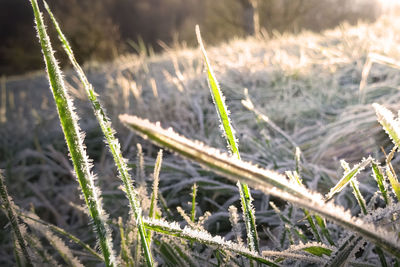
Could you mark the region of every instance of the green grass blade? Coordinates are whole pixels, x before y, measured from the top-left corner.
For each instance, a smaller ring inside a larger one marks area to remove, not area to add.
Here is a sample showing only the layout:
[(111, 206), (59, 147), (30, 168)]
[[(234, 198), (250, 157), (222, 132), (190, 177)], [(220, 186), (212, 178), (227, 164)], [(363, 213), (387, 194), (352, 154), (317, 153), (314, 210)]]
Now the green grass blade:
[[(360, 207), (363, 214), (366, 215), (367, 213), (366, 203), (359, 189), (358, 182), (355, 178), (350, 180), (350, 183), (353, 189), (353, 193)], [(348, 163), (346, 161), (342, 160), (341, 161), (342, 168), (346, 171), (344, 172), (350, 172), (350, 168)]]
[(192, 187), (192, 203), (191, 216), (191, 220), (194, 224), (195, 221), (196, 211), (196, 203), (197, 189), (197, 185), (195, 182)]
[(400, 125), (399, 121), (394, 119), (394, 116), (392, 112), (384, 107), (376, 103), (375, 102), (372, 106), (374, 107), (377, 117), (378, 121), (382, 126), (385, 131), (389, 136), (394, 144), (398, 146), (400, 146)]
[(389, 200), (386, 187), (385, 185), (384, 176), (382, 171), (380, 167), (377, 163), (373, 162), (372, 165), (373, 175), (378, 185), (378, 187), (386, 204), (389, 204)]
[(327, 200), (331, 199), (334, 195), (342, 190), (351, 180), (353, 178), (361, 171), (372, 162), (372, 158), (370, 157), (366, 159), (363, 159), (361, 163), (355, 165), (352, 169), (346, 170), (343, 176), (339, 182), (333, 187), (327, 195), (326, 198)]
[(352, 178), (351, 182), (350, 182), (353, 189), (353, 193), (355, 197), (356, 198), (359, 205), (363, 214), (366, 215), (367, 213), (366, 203), (364, 198), (361, 193), (359, 189), (358, 182), (357, 180), (353, 179)]
[(79, 128), (77, 120), (77, 116), (74, 112), (73, 104), (67, 93), (65, 88), (61, 71), (54, 56), (53, 50), (36, 0), (31, 0), (33, 10), (39, 39), (44, 57), (50, 85), (55, 101), (61, 124), (78, 180), (82, 190), (85, 201), (88, 207), (89, 213), (93, 221), (93, 224), (99, 240), (99, 244), (104, 257), (106, 266), (115, 266), (116, 263), (115, 254), (112, 247), (111, 234), (108, 225), (106, 224), (107, 218), (107, 214), (103, 211), (100, 196), (99, 189), (95, 187), (94, 180), (94, 176), (91, 172), (89, 162), (83, 142), (83, 136)]
[[(18, 219), (13, 208), (13, 205), (11, 197), (8, 194), (2, 169), (1, 171), (0, 169), (0, 193), (2, 202), (5, 209), (6, 214), (11, 224), (12, 228), (13, 231), (16, 238), (16, 242), (18, 242), (19, 247), (25, 260), (26, 266), (33, 266), (31, 258), (28, 252), (27, 247), (25, 241), (21, 232), (20, 226), (18, 222)], [(18, 256), (17, 253), (16, 256)]]
[[(196, 24), (196, 34), (199, 45), (205, 61), (209, 86), (214, 103), (222, 126), (224, 131), (223, 132), (227, 140), (230, 152), (240, 160), (240, 156), (237, 141), (235, 136), (235, 132), (231, 124), (229, 116), (229, 112), (225, 103), (225, 99), (220, 88), (211, 66), (201, 37), (199, 26)], [(237, 185), (239, 189), (243, 213), (247, 232), (248, 244), (251, 250), (255, 251), (259, 251), (258, 236), (255, 221), (254, 208), (252, 204), (252, 200), (250, 190), (246, 184), (241, 184), (240, 181)]]
[(217, 112), (222, 126), (224, 131), (223, 132), (227, 140), (230, 151), (239, 158), (240, 158), (237, 142), (235, 137), (235, 133), (230, 120), (229, 116), (229, 112), (225, 103), (225, 98), (222, 93), (219, 86), (218, 82), (216, 79), (211, 66), (205, 49), (202, 40), (199, 28), (197, 24), (196, 28), (196, 32), (197, 38), (201, 51), (203, 55), (207, 71), (207, 75), (210, 89)]
[(319, 194), (310, 191), (305, 188), (287, 180), (286, 177), (274, 171), (263, 169), (233, 157), (222, 154), (216, 149), (208, 147), (198, 141), (194, 142), (179, 135), (171, 129), (166, 130), (161, 128), (159, 124), (154, 124), (134, 116), (124, 115), (120, 115), (120, 120), (128, 127), (145, 138), (149, 139), (156, 144), (166, 148), (188, 159), (196, 162), (208, 169), (233, 181), (239, 180), (244, 183), (247, 183), (264, 192), (275, 196), (318, 214), (350, 230), (355, 232), (381, 247), (387, 252), (399, 257), (400, 255), (400, 244), (397, 239), (397, 235), (382, 228), (378, 227), (359, 218), (352, 217), (350, 213), (337, 206), (332, 202), (325, 202), (324, 198)]
[(45, 6), (57, 31), (59, 37), (63, 45), (65, 51), (78, 74), (90, 101), (97, 119), (105, 137), (111, 153), (113, 155), (114, 161), (118, 169), (119, 175), (124, 185), (124, 189), (130, 204), (130, 206), (136, 221), (142, 242), (142, 246), (145, 253), (146, 262), (148, 266), (153, 266), (153, 259), (151, 253), (150, 246), (146, 239), (145, 231), (141, 220), (141, 210), (139, 202), (137, 198), (137, 194), (132, 184), (132, 179), (129, 173), (129, 169), (120, 149), (120, 145), (114, 134), (114, 131), (108, 118), (101, 104), (98, 100), (92, 85), (89, 82), (86, 76), (74, 56), (71, 47), (68, 42), (46, 2), (45, 1)]
[(399, 201), (400, 201), (400, 184), (396, 176), (391, 170), (388, 165), (387, 167), (386, 165), (386, 174), (392, 187), (392, 189), (396, 196)]

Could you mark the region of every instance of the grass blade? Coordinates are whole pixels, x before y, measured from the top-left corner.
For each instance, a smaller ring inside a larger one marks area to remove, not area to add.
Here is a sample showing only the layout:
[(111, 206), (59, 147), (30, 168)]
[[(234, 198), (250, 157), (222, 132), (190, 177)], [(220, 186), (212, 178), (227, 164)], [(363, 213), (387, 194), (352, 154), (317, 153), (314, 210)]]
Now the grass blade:
[[(204, 46), (202, 40), (199, 27), (200, 26), (196, 25), (196, 34), (199, 45), (205, 61), (209, 86), (211, 93), (223, 130), (224, 136), (226, 137), (230, 151), (234, 155), (240, 160), (240, 156), (237, 141), (235, 136), (235, 132), (231, 124), (229, 116), (229, 112), (225, 103), (225, 99), (221, 91), (217, 80), (214, 74), (211, 66)], [(237, 185), (239, 189), (243, 213), (247, 232), (248, 244), (251, 250), (255, 251), (259, 251), (258, 238), (255, 222), (254, 208), (252, 204), (252, 200), (250, 190), (246, 184), (241, 184), (240, 181)]]
[(379, 123), (380, 123), (385, 131), (389, 136), (395, 145), (399, 147), (400, 145), (400, 125), (399, 121), (394, 119), (394, 116), (392, 112), (384, 107), (376, 103), (375, 102), (372, 106), (374, 107)]
[(199, 27), (200, 26), (196, 25), (196, 32), (197, 38), (201, 51), (203, 55), (207, 71), (207, 75), (210, 89), (211, 93), (221, 124), (223, 128), (223, 132), (227, 140), (230, 151), (239, 158), (240, 158), (237, 142), (235, 137), (235, 133), (230, 120), (229, 116), (229, 112), (225, 103), (225, 98), (222, 93), (219, 86), (218, 82), (216, 79), (211, 66), (205, 49), (202, 40)]
[(386, 204), (389, 204), (389, 200), (386, 187), (385, 184), (383, 173), (380, 167), (377, 163), (373, 162), (372, 165), (373, 175), (378, 185), (378, 187)]
[(352, 169), (345, 170), (345, 172), (342, 178), (330, 191), (327, 195), (326, 198), (327, 200), (331, 199), (334, 195), (342, 190), (351, 180), (353, 178), (361, 171), (372, 162), (372, 158), (370, 157), (366, 159), (363, 159), (361, 163), (354, 165)]
[(124, 115), (120, 115), (120, 119), (125, 125), (139, 134), (143, 137), (184, 157), (200, 164), (204, 167), (233, 181), (239, 180), (244, 183), (247, 183), (262, 191), (307, 209), (337, 223), (342, 226), (361, 235), (372, 242), (394, 255), (400, 257), (400, 244), (395, 233), (391, 232), (360, 219), (351, 216), (350, 212), (346, 211), (330, 202), (325, 202), (323, 197), (320, 194), (314, 193), (295, 183), (288, 181), (285, 176), (273, 171), (260, 168), (251, 164), (230, 156), (222, 154), (216, 149), (208, 147), (198, 141), (194, 142), (179, 135), (171, 129), (166, 130), (161, 128), (159, 124), (154, 124), (134, 116)]
[(197, 189), (197, 185), (195, 182), (192, 187), (192, 203), (191, 216), (191, 220), (194, 224), (195, 221), (196, 211), (196, 203)]
[(111, 234), (108, 225), (106, 224), (107, 216), (103, 210), (100, 198), (100, 193), (99, 189), (95, 187), (94, 180), (94, 176), (90, 170), (90, 165), (83, 142), (83, 136), (79, 128), (77, 120), (77, 116), (74, 112), (73, 104), (65, 88), (61, 71), (54, 56), (50, 41), (46, 31), (42, 16), (36, 0), (30, 0), (33, 8), (38, 35), (45, 61), (50, 85), (55, 101), (61, 124), (74, 167), (86, 203), (96, 232), (98, 237), (101, 250), (103, 254), (106, 266), (115, 266), (116, 262), (115, 255), (112, 247)]
[[(0, 193), (3, 204), (8, 218), (11, 224), (12, 228), (13, 231), (16, 238), (16, 242), (18, 242), (19, 247), (25, 260), (26, 266), (33, 266), (31, 258), (28, 252), (27, 247), (20, 228), (17, 217), (13, 208), (13, 203), (11, 197), (9, 197), (5, 183), (4, 179), (3, 172), (4, 171), (0, 170)], [(16, 256), (18, 256), (18, 253), (16, 253)]]
[[(367, 213), (366, 203), (359, 189), (358, 181), (355, 178), (350, 180), (351, 185), (353, 189), (353, 193), (360, 207), (363, 214), (366, 215)], [(347, 173), (351, 171), (349, 165), (345, 160), (341, 160), (341, 163), (342, 167)]]
[(100, 126), (105, 137), (111, 153), (113, 155), (114, 161), (118, 169), (119, 175), (124, 185), (124, 189), (130, 204), (130, 206), (136, 221), (141, 239), (143, 249), (144, 249), (147, 266), (153, 266), (153, 261), (149, 244), (146, 239), (145, 231), (141, 219), (141, 208), (134, 188), (132, 184), (132, 179), (129, 173), (129, 169), (120, 149), (120, 145), (118, 141), (115, 137), (113, 128), (112, 128), (111, 123), (97, 98), (95, 91), (75, 58), (72, 50), (66, 38), (62, 32), (56, 20), (45, 1), (45, 6), (57, 31), (59, 37), (63, 45), (65, 51), (78, 74), (81, 81), (84, 86), (86, 92)]
[(398, 200), (400, 201), (400, 184), (396, 176), (391, 170), (388, 165), (387, 167), (386, 165), (386, 174), (392, 187), (393, 191), (395, 194)]

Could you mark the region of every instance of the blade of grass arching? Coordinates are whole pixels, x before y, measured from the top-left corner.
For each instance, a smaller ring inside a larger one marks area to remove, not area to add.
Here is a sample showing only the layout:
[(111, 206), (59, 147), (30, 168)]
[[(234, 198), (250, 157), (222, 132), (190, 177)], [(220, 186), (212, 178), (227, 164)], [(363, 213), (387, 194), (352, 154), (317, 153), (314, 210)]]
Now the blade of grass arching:
[(100, 191), (95, 185), (94, 181), (95, 177), (90, 170), (90, 165), (83, 142), (83, 136), (79, 128), (77, 120), (77, 116), (74, 112), (73, 104), (65, 88), (61, 71), (54, 56), (50, 41), (46, 31), (42, 16), (36, 0), (30, 0), (33, 8), (38, 35), (45, 61), (50, 85), (55, 101), (61, 124), (70, 154), (74, 167), (75, 172), (82, 190), (83, 195), (93, 222), (94, 227), (97, 234), (100, 247), (103, 254), (106, 266), (115, 266), (116, 263), (115, 254), (112, 247), (111, 234), (108, 226), (106, 223), (107, 219), (107, 215), (102, 208), (100, 197)]
[(132, 179), (129, 173), (129, 169), (120, 149), (120, 145), (118, 141), (115, 137), (113, 128), (112, 128), (111, 123), (97, 98), (95, 91), (75, 58), (71, 48), (67, 40), (61, 30), (51, 11), (45, 1), (45, 6), (57, 31), (59, 37), (63, 45), (65, 51), (78, 74), (81, 81), (84, 86), (85, 90), (92, 105), (96, 117), (105, 137), (111, 153), (113, 155), (114, 161), (118, 169), (119, 175), (124, 185), (124, 189), (130, 204), (131, 211), (132, 211), (136, 221), (141, 239), (143, 249), (144, 249), (147, 266), (153, 266), (153, 259), (151, 253), (150, 246), (146, 239), (146, 236), (141, 217), (141, 211), (140, 204), (137, 198), (137, 194), (132, 184)]
[(3, 174), (3, 170), (0, 170), (0, 193), (4, 208), (9, 221), (12, 227), (12, 229), (16, 238), (16, 242), (18, 242), (19, 247), (24, 258), (26, 266), (33, 266), (31, 258), (28, 252), (26, 244), (22, 234), (18, 220), (18, 219), (13, 208), (13, 203), (11, 198), (8, 194), (7, 189), (5, 184), (5, 180)]
[(389, 203), (389, 199), (387, 194), (387, 190), (385, 185), (383, 173), (380, 167), (377, 163), (373, 162), (372, 165), (373, 175), (378, 185), (378, 187), (386, 204), (388, 205)]
[(59, 234), (65, 237), (74, 243), (79, 245), (89, 253), (101, 261), (104, 261), (103, 257), (94, 250), (88, 245), (75, 236), (61, 228), (37, 218), (30, 216), (24, 212), (20, 211), (18, 212), (19, 216), (26, 218), (30, 220), (41, 224), (46, 227), (47, 227), (54, 232)]
[(332, 188), (331, 189), (329, 193), (327, 194), (326, 199), (327, 200), (331, 199), (334, 195), (342, 190), (351, 180), (353, 178), (361, 171), (372, 162), (372, 158), (370, 157), (366, 159), (363, 159), (361, 163), (354, 165), (352, 169), (350, 169), (346, 170), (343, 176), (339, 182)]
[[(156, 161), (154, 168), (153, 179), (153, 187), (149, 212), (149, 217), (151, 218), (155, 218), (157, 206), (158, 195), (159, 177), (162, 161), (163, 152), (161, 149), (158, 153)], [(151, 231), (147, 231), (147, 243), (150, 244), (151, 242)]]
[[(226, 137), (230, 151), (234, 155), (240, 160), (240, 156), (234, 130), (229, 117), (229, 112), (225, 103), (225, 99), (221, 91), (211, 66), (201, 37), (199, 26), (196, 24), (196, 34), (199, 45), (205, 61), (209, 86), (211, 93), (223, 130), (224, 136)], [(246, 184), (241, 184), (240, 181), (237, 185), (239, 189), (243, 213), (247, 232), (248, 244), (251, 250), (259, 251), (258, 238), (255, 222), (254, 208), (252, 204), (252, 199), (250, 190)]]
[(171, 129), (165, 130), (158, 124), (151, 123), (147, 120), (144, 120), (134, 116), (124, 115), (120, 115), (119, 118), (125, 125), (143, 137), (148, 139), (157, 144), (201, 165), (206, 168), (233, 181), (241, 180), (241, 182), (250, 184), (255, 188), (309, 210), (314, 213), (333, 221), (347, 229), (355, 232), (381, 247), (387, 252), (400, 258), (400, 243), (398, 242), (396, 234), (359, 218), (353, 217), (349, 211), (345, 211), (342, 207), (337, 206), (331, 201), (326, 203), (321, 194), (312, 192), (301, 186), (287, 180), (286, 177), (274, 171), (260, 168), (231, 156), (223, 154), (217, 149), (208, 147), (197, 141), (195, 142), (185, 138), (176, 133)]

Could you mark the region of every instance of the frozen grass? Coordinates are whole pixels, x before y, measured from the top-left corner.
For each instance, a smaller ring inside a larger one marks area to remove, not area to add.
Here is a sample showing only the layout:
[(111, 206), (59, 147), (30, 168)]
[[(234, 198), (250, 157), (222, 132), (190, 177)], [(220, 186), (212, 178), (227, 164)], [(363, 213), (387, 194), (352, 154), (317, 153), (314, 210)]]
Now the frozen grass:
[[(212, 237), (216, 234), (241, 243), (241, 219), (231, 219), (231, 228), (228, 210), (233, 218), (235, 213), (232, 207), (241, 205), (238, 189), (224, 178), (221, 172), (214, 173), (165, 152), (159, 179), (158, 196), (146, 192), (153, 182), (147, 174), (154, 170), (157, 149), (116, 125), (122, 143), (121, 150), (130, 161), (127, 166), (137, 169), (137, 189), (144, 216), (155, 216), (155, 220), (145, 219), (145, 224), (152, 233), (152, 249), (155, 261), (169, 266), (188, 265), (249, 264), (248, 258), (262, 260), (264, 256), (275, 265), (291, 265), (296, 262), (306, 265), (308, 261), (318, 264), (342, 264), (393, 265), (397, 262), (390, 254), (392, 241), (383, 236), (379, 249), (372, 244), (380, 237), (380, 231), (375, 232), (376, 239), (366, 236), (371, 224), (391, 233), (400, 231), (393, 219), (398, 217), (396, 158), (387, 161), (379, 146), (391, 151), (393, 145), (377, 122), (372, 103), (376, 102), (393, 111), (399, 110), (398, 70), (393, 67), (400, 57), (398, 50), (397, 18), (383, 18), (373, 25), (345, 26), (319, 35), (304, 33), (297, 36), (277, 36), (273, 39), (262, 38), (232, 41), (207, 51), (231, 112), (231, 120), (240, 141), (242, 159), (293, 178), (293, 182), (323, 194), (336, 187), (330, 195), (336, 203), (321, 204), (316, 208), (333, 207), (330, 212), (348, 210), (341, 221), (361, 223), (349, 233), (335, 223), (334, 214), (325, 221), (310, 203), (298, 201), (295, 206), (277, 199), (296, 200), (291, 191), (277, 195), (260, 185), (253, 193), (262, 256), (235, 245), (233, 249), (225, 240)], [(7, 104), (1, 107), (2, 124), (1, 167), (7, 167), (9, 190), (21, 207), (28, 208), (33, 203), (39, 216), (80, 237), (82, 242), (95, 246), (94, 235), (87, 230), (87, 218), (75, 186), (71, 181), (72, 169), (57, 130), (53, 130), (57, 122), (49, 117), (55, 110), (48, 96), (39, 94), (41, 88), (48, 90), (40, 76), (32, 76), (27, 82), (18, 78), (4, 78), (0, 94)], [(87, 66), (84, 70), (108, 110), (111, 121), (118, 123), (117, 115), (126, 112), (161, 122), (162, 127), (172, 127), (183, 136), (223, 149), (225, 145), (218, 128), (218, 117), (211, 102), (202, 56), (198, 51), (181, 47), (167, 49), (165, 54), (148, 58), (144, 56), (126, 56), (105, 66)], [(113, 246), (121, 249), (118, 258), (128, 265), (144, 263), (137, 227), (127, 214), (128, 202), (120, 190), (114, 163), (102, 147), (102, 134), (94, 126), (94, 118), (87, 108), (85, 89), (72, 73), (67, 72), (65, 81), (77, 104), (82, 127), (87, 133), (86, 140), (89, 154), (95, 159), (94, 167), (99, 176), (104, 202), (113, 219), (107, 222), (113, 230)], [(373, 158), (357, 176), (358, 188), (351, 168), (343, 173), (340, 167), (340, 159), (345, 159), (358, 173), (358, 163), (370, 154)], [(7, 266), (14, 263), (8, 233), (1, 234), (5, 237), (0, 256)], [(379, 56), (365, 73), (361, 92), (360, 83), (365, 62), (371, 52)], [(145, 158), (135, 163), (135, 144), (138, 140), (142, 143)], [(75, 254), (82, 263), (90, 266), (100, 259), (86, 255)], [(46, 240), (40, 239), (45, 251), (51, 252), (57, 261), (64, 262)], [(159, 217), (189, 225), (184, 229), (175, 225), (165, 226)], [(396, 116), (392, 116), (394, 124), (386, 127), (389, 133), (396, 133)], [(361, 234), (373, 242), (366, 243), (353, 232), (362, 229)], [(34, 86), (36, 91), (23, 91), (17, 87), (19, 82), (25, 87)], [(193, 239), (192, 227), (201, 233), (202, 238)], [(19, 132), (23, 133), (32, 128), (32, 136), (18, 137)], [(17, 194), (17, 187), (26, 186), (31, 189)], [(182, 214), (189, 213), (185, 221), (179, 218), (177, 206)], [(355, 198), (346, 183), (350, 183), (357, 192)], [(369, 215), (363, 215), (362, 197)], [(163, 227), (163, 235), (156, 233), (157, 227)], [(198, 190), (191, 191), (195, 183)]]

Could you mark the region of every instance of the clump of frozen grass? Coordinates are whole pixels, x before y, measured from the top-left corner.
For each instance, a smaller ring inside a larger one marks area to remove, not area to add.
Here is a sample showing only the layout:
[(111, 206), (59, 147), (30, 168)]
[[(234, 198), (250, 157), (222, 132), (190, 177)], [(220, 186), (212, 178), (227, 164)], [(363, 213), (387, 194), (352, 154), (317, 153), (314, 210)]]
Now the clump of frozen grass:
[[(346, 188), (347, 184), (351, 184), (355, 192), (355, 196), (361, 207), (362, 213), (365, 213), (363, 206), (367, 206), (368, 211), (373, 212), (373, 217), (366, 217), (362, 214), (358, 215), (362, 220), (351, 218), (350, 214), (335, 206), (330, 202), (319, 206), (319, 202), (323, 203), (326, 200), (320, 195), (315, 196), (315, 194), (304, 188), (310, 185), (309, 176), (318, 176), (311, 170), (322, 170), (321, 173), (327, 171), (320, 166), (317, 166), (315, 160), (308, 160), (312, 157), (319, 160), (319, 156), (334, 151), (334, 146), (330, 146), (339, 138), (342, 138), (342, 134), (348, 132), (353, 132), (354, 128), (374, 121), (369, 112), (364, 112), (361, 108), (361, 114), (357, 109), (354, 114), (343, 114), (344, 120), (336, 124), (332, 124), (328, 130), (330, 134), (326, 139), (321, 133), (324, 132), (318, 128), (309, 125), (303, 130), (302, 127), (295, 129), (293, 133), (289, 130), (287, 135), (287, 127), (281, 123), (275, 123), (275, 121), (279, 121), (280, 113), (290, 114), (290, 111), (284, 102), (284, 112), (279, 108), (271, 113), (267, 106), (263, 107), (259, 105), (263, 102), (255, 101), (267, 97), (273, 99), (279, 99), (280, 96), (284, 101), (288, 99), (275, 90), (271, 89), (271, 94), (262, 97), (256, 96), (254, 105), (248, 98), (243, 103), (248, 109), (257, 115), (257, 118), (267, 124), (268, 128), (272, 128), (272, 137), (265, 135), (268, 142), (262, 143), (265, 140), (252, 140), (249, 145), (257, 145), (256, 147), (261, 152), (251, 156), (245, 155), (251, 160), (256, 159), (265, 152), (269, 153), (265, 165), (267, 169), (277, 168), (282, 174), (284, 170), (291, 182), (287, 182), (287, 178), (274, 172), (268, 174), (266, 180), (272, 184), (262, 182), (260, 178), (266, 179), (258, 174), (255, 167), (255, 169), (248, 164), (243, 164), (228, 156), (223, 156), (223, 162), (211, 163), (211, 161), (203, 161), (216, 153), (217, 157), (210, 157), (214, 160), (222, 160), (218, 156), (218, 152), (212, 149), (205, 155), (199, 143), (194, 144), (199, 147), (196, 157), (191, 158), (195, 161), (199, 161), (220, 175), (229, 177), (232, 181), (237, 180), (237, 174), (240, 170), (243, 177), (238, 179), (245, 179), (246, 182), (268, 194), (275, 195), (303, 208), (303, 212), (310, 225), (312, 234), (308, 233), (300, 233), (298, 224), (303, 224), (301, 218), (293, 218), (284, 214), (288, 211), (291, 213), (294, 208), (290, 203), (287, 209), (279, 209), (282, 207), (275, 207), (280, 210), (283, 225), (288, 220), (294, 230), (299, 232), (308, 242), (305, 244), (297, 244), (291, 245), (287, 248), (276, 246), (280, 251), (268, 250), (263, 250), (262, 255), (269, 257), (269, 265), (276, 265), (286, 263), (290, 264), (294, 261), (298, 261), (311, 262), (319, 265), (324, 264), (344, 264), (348, 262), (351, 264), (359, 264), (361, 260), (354, 260), (354, 256), (359, 247), (364, 244), (363, 238), (354, 237), (355, 233), (359, 234), (373, 242), (379, 243), (385, 252), (393, 252), (393, 242), (384, 237), (377, 241), (382, 236), (393, 234), (392, 232), (383, 234), (378, 230), (385, 227), (386, 221), (383, 225), (382, 220), (383, 214), (389, 214), (389, 218), (392, 216), (398, 216), (398, 207), (390, 204), (396, 201), (391, 197), (397, 193), (393, 185), (397, 180), (394, 172), (388, 163), (383, 168), (385, 172), (382, 171), (376, 161), (371, 159), (372, 167), (376, 179), (378, 183), (379, 190), (388, 207), (375, 213), (374, 212), (376, 197), (370, 201), (365, 201), (362, 196), (361, 192), (354, 180), (355, 175), (344, 175), (345, 179), (340, 181), (332, 190), (332, 197), (334, 197), (334, 192), (338, 193)], [(171, 259), (177, 259), (178, 262), (194, 265), (198, 261), (213, 264), (222, 264), (231, 260), (234, 264), (239, 265), (243, 264), (242, 258), (235, 258), (234, 254), (241, 255), (246, 258), (261, 262), (263, 257), (256, 253), (248, 254), (246, 248), (245, 251), (239, 250), (235, 243), (231, 248), (231, 243), (222, 242), (216, 243), (210, 243), (210, 239), (216, 241), (202, 228), (198, 228), (199, 225), (203, 225), (204, 218), (199, 218), (198, 223), (195, 223), (196, 213), (196, 198), (197, 192), (202, 190), (202, 183), (214, 183), (222, 188), (226, 189), (227, 186), (223, 187), (219, 181), (212, 181), (208, 178), (200, 177), (202, 178), (194, 178), (187, 181), (183, 181), (179, 186), (183, 186), (194, 182), (200, 184), (199, 188), (193, 185), (192, 196), (192, 210), (190, 218), (181, 209), (181, 213), (186, 215), (185, 219), (191, 226), (187, 232), (193, 234), (192, 230), (196, 229), (196, 235), (182, 235), (181, 233), (187, 230), (179, 228), (175, 225), (167, 225), (159, 232), (169, 237), (158, 238), (159, 234), (154, 236), (152, 250), (163, 257), (164, 261), (175, 262)], [(136, 235), (138, 231), (131, 229), (136, 226), (135, 222), (126, 224), (120, 219), (118, 225), (120, 229), (121, 239), (121, 257), (127, 265), (134, 263), (137, 258), (130, 255), (130, 248), (134, 242), (131, 240), (140, 240)], [(351, 233), (340, 240), (334, 233), (334, 243), (331, 237), (323, 216), (334, 222), (351, 230)], [(308, 65), (311, 61), (306, 60), (298, 65), (289, 60), (284, 64), (282, 64), (282, 69), (286, 69), (294, 76), (288, 80), (294, 87), (299, 86), (308, 86), (297, 82), (299, 72), (296, 73), (296, 67)], [(348, 58), (343, 56), (341, 51), (330, 48), (328, 49), (319, 45), (315, 50), (325, 54), (331, 54), (338, 58), (331, 58), (339, 63)], [(292, 52), (280, 51), (271, 56), (266, 54), (264, 57), (270, 59), (278, 64), (283, 60), (293, 58)], [(217, 249), (213, 252), (215, 259), (210, 259), (207, 254), (210, 250), (202, 255), (199, 255), (198, 250), (195, 249), (195, 243), (207, 244)], [(150, 138), (159, 138), (156, 143), (171, 149), (170, 144), (171, 140), (165, 143), (166, 138), (150, 134)], [(173, 83), (179, 88), (179, 92), (183, 93), (187, 90), (185, 82), (180, 74), (180, 80)], [(207, 131), (207, 127), (211, 127), (204, 122), (203, 113), (199, 112), (197, 120), (201, 126), (202, 131)], [(139, 174), (136, 178), (143, 177), (144, 167), (143, 157), (138, 157), (140, 162), (137, 166), (142, 166), (137, 168)], [(374, 253), (366, 246), (364, 254), (371, 253), (373, 262), (376, 253), (381, 260), (383, 254), (378, 252), (378, 246)], [(158, 187), (158, 182), (154, 181), (154, 188), (152, 196), (153, 212), (155, 210), (157, 196), (154, 192)], [(234, 83), (228, 78), (223, 81), (227, 86), (227, 93), (224, 85), (224, 94), (228, 93)], [(301, 160), (299, 155), (298, 144), (305, 150), (307, 160), (303, 159)], [(150, 219), (145, 219), (144, 223), (146, 226), (148, 235), (151, 231), (158, 232), (153, 228), (148, 223)], [(193, 100), (191, 108), (198, 110), (205, 108)], [(185, 145), (179, 152), (185, 156), (190, 158), (187, 150), (189, 146)], [(371, 224), (375, 224), (379, 227), (375, 236), (371, 235)], [(232, 209), (230, 209), (232, 216), (232, 225), (240, 225), (235, 217)], [(162, 211), (161, 216), (169, 213), (167, 205), (162, 204)], [(336, 112), (329, 107), (321, 112), (325, 115)], [(242, 45), (239, 51), (245, 53), (249, 53), (250, 51), (247, 46)], [(314, 103), (313, 98), (305, 96), (305, 98), (311, 100), (305, 105), (317, 105), (318, 100)], [(183, 167), (179, 161), (178, 166), (168, 165), (168, 168), (175, 168), (176, 172)], [(189, 124), (184, 124), (188, 126), (181, 131), (180, 127), (178, 130), (186, 135), (185, 131), (191, 129)], [(77, 66), (78, 74), (83, 80), (84, 85), (87, 81), (86, 77), (82, 76)], [(351, 127), (342, 127), (345, 122), (353, 122)], [(165, 92), (158, 90), (157, 97), (162, 98)], [(324, 138), (321, 146), (314, 145), (320, 141), (319, 135)], [(354, 173), (344, 164), (345, 173)], [(230, 104), (230, 108), (236, 112), (238, 106)], [(303, 105), (300, 100), (296, 110), (302, 111), (301, 105)], [(181, 235), (180, 239), (168, 238), (177, 234)], [(180, 66), (176, 63), (175, 70), (178, 76)], [(321, 240), (324, 244), (320, 243), (310, 242), (313, 237), (317, 241)], [(295, 234), (291, 236), (285, 236), (295, 242)], [(151, 85), (156, 79), (158, 87), (158, 79), (151, 77)], [(235, 116), (243, 121), (247, 116)], [(329, 210), (324, 214), (320, 213), (322, 208)], [(326, 247), (326, 244), (334, 245), (337, 241), (338, 246)], [(286, 83), (280, 83), (280, 81), (275, 81), (278, 87)], [(198, 170), (192, 169), (187, 173), (191, 172), (197, 174)], [(248, 142), (242, 142), (242, 146), (249, 146)], [(389, 185), (385, 183), (387, 179), (393, 182)], [(310, 122), (316, 117), (311, 113)], [(270, 178), (269, 176), (277, 175), (276, 180)], [(238, 63), (232, 57), (232, 65)], [(89, 98), (93, 99), (94, 91), (92, 91), (92, 97), (89, 92)], [(187, 118), (186, 113), (182, 115), (182, 120)], [(161, 194), (159, 194), (161, 203), (164, 201)], [(307, 196), (314, 197), (314, 202), (310, 200)], [(248, 167), (251, 174), (245, 174)], [(301, 95), (308, 92), (299, 90)], [(96, 111), (96, 101), (92, 102)], [(303, 125), (295, 123), (295, 128)], [(334, 217), (342, 215), (344, 219)], [(301, 196), (306, 196), (302, 203)], [(166, 111), (162, 110), (158, 107), (159, 111), (166, 113)], [(86, 86), (90, 89), (91, 85), (87, 83)], [(295, 153), (295, 162), (293, 162), (293, 155)], [(290, 161), (286, 161), (286, 157), (290, 157)], [(311, 40), (310, 47), (315, 43)], [(149, 74), (149, 68), (147, 68), (146, 74)], [(291, 124), (289, 120), (288, 124), (290, 130)], [(275, 166), (269, 163), (275, 161)], [(318, 177), (312, 183), (318, 182)], [(232, 130), (232, 137), (236, 140)], [(145, 133), (146, 136), (151, 132), (149, 131)], [(390, 226), (394, 223), (389, 220)], [(330, 256), (329, 262), (325, 259)], [(171, 82), (174, 77), (170, 75)], [(207, 256), (209, 261), (203, 259)], [(211, 135), (211, 139), (217, 135)], [(267, 149), (263, 146), (267, 143)], [(292, 151), (296, 146), (296, 152)], [(186, 244), (183, 240), (189, 240)], [(285, 139), (282, 143), (281, 137)], [(269, 115), (273, 116), (265, 116), (264, 113)], [(292, 119), (298, 116), (291, 116)], [(153, 125), (151, 128), (158, 128)], [(311, 188), (316, 189), (312, 184)], [(273, 133), (278, 133), (277, 137)], [(364, 167), (369, 167), (369, 163)], [(286, 171), (289, 169), (296, 171)], [(394, 225), (392, 229), (397, 229)], [(138, 97), (136, 90), (135, 96)], [(242, 168), (237, 169), (238, 165)], [(160, 215), (157, 212), (156, 217)], [(244, 264), (249, 262), (245, 260)], [(242, 152), (247, 150), (241, 149)], [(219, 114), (218, 106), (216, 106)], [(174, 125), (173, 121), (170, 125)], [(226, 133), (226, 129), (222, 132)], [(264, 170), (264, 174), (268, 173)], [(362, 172), (359, 176), (363, 176)], [(313, 209), (312, 205), (316, 205)], [(240, 243), (240, 238), (237, 242)], [(136, 249), (136, 252), (141, 251)], [(126, 111), (126, 104), (124, 106)], [(181, 111), (182, 109), (175, 109)], [(134, 234), (132, 239), (132, 232)], [(236, 232), (240, 231), (236, 229)], [(314, 255), (310, 257), (310, 254)], [(304, 189), (296, 188), (299, 187)]]

